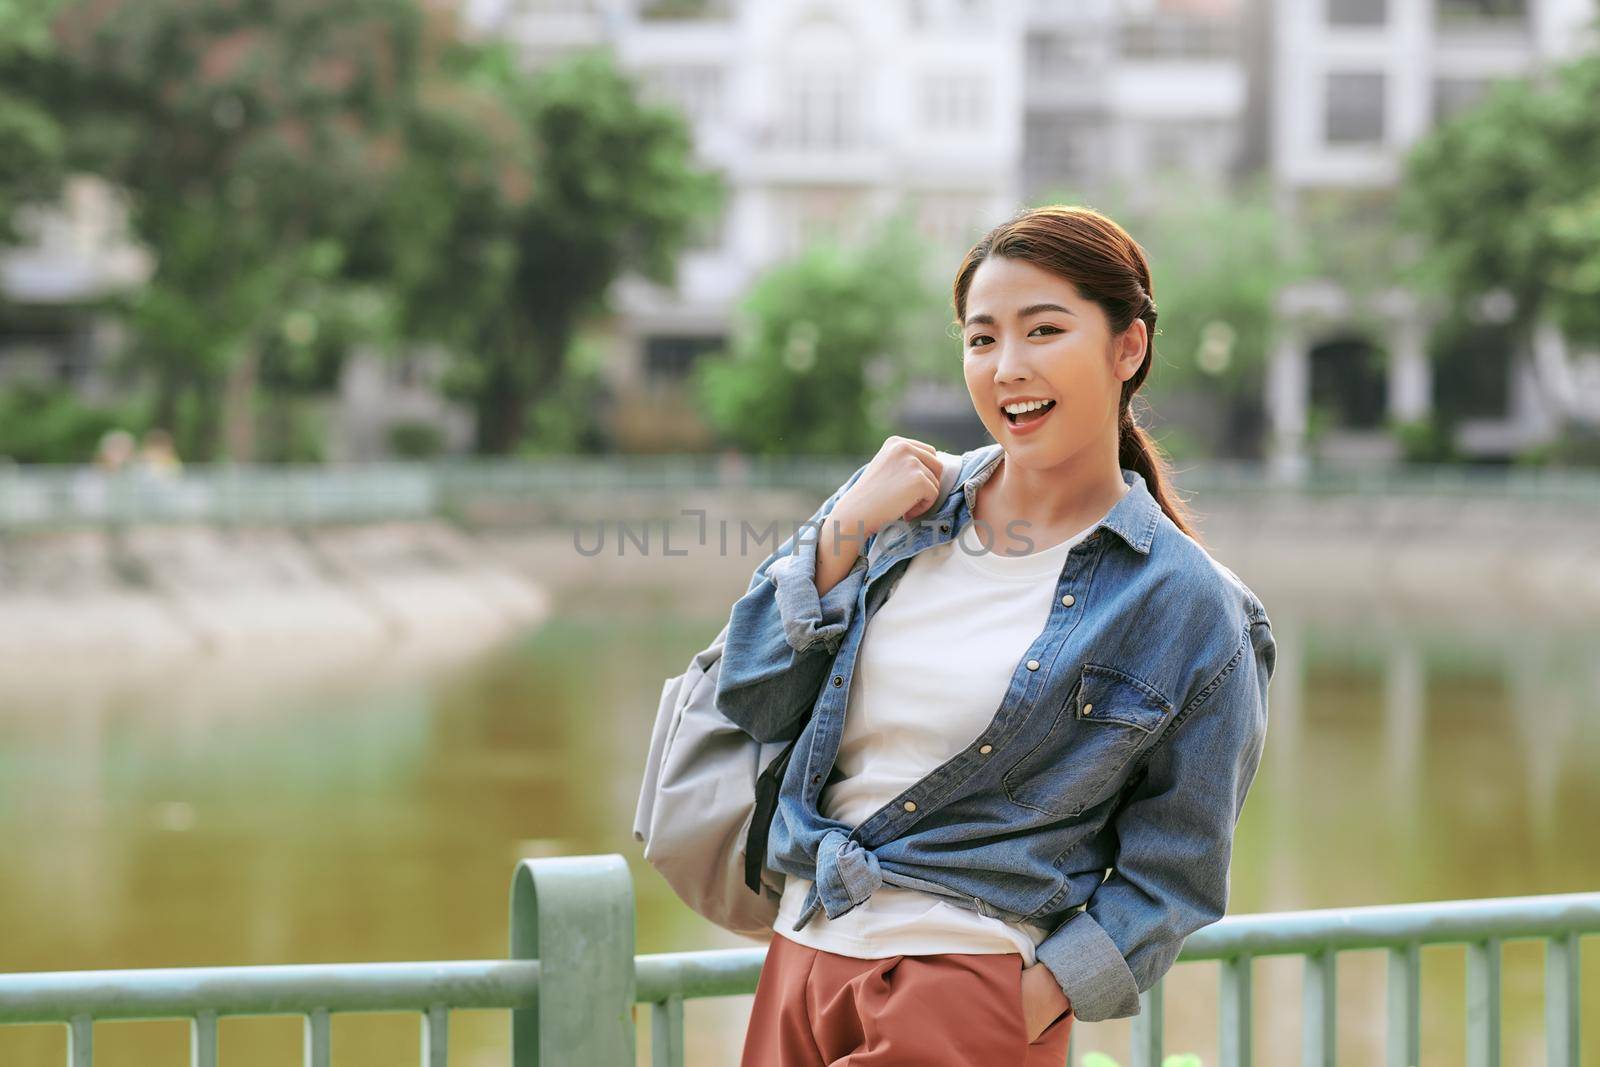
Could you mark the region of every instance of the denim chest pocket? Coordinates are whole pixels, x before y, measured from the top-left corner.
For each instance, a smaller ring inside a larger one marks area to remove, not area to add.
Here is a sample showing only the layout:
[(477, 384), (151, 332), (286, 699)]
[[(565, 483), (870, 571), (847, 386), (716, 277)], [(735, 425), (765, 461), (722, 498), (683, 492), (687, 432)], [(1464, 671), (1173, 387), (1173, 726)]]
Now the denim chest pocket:
[(1083, 666), (1078, 681), (1041, 738), (1003, 775), (1002, 784), (1008, 798), (1018, 804), (1056, 816), (1074, 816), (1112, 796), (1124, 784), (1126, 771), (1136, 756), (1156, 737), (1172, 712), (1172, 704), (1158, 689), (1116, 668), (1090, 663)]

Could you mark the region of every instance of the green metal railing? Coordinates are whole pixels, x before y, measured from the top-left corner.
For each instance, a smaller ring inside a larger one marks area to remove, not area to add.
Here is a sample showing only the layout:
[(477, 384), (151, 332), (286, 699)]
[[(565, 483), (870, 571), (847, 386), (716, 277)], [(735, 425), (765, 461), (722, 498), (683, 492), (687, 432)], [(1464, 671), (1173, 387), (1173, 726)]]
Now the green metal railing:
[[(305, 1065), (323, 1067), (331, 1062), (330, 1015), (357, 1012), (415, 1012), (420, 1020), (423, 1067), (445, 1067), (449, 1012), (462, 1009), (510, 1010), (512, 1067), (632, 1067), (637, 1062), (635, 1004), (651, 1005), (651, 1061), (657, 1067), (684, 1065), (684, 1003), (690, 999), (754, 993), (766, 948), (635, 955), (633, 880), (623, 855), (526, 859), (516, 868), (511, 891), (509, 960), (137, 970), (0, 975), (0, 1024), (65, 1024), (70, 1066), (87, 1067), (93, 1062), (93, 1027), (101, 1020), (189, 1019), (193, 1066), (217, 1064), (217, 1020), (231, 1016), (297, 1015), (303, 1019)], [(1582, 893), (1229, 916), (1189, 937), (1178, 962), (1215, 961), (1221, 965), (1220, 1050), (1222, 1067), (1248, 1067), (1252, 1062), (1252, 961), (1271, 955), (1304, 959), (1302, 1065), (1334, 1067), (1336, 1046), (1335, 962), (1341, 950), (1388, 949), (1387, 1067), (1413, 1067), (1420, 1061), (1420, 950), (1423, 945), (1464, 944), (1467, 950), (1466, 1006), (1468, 1067), (1497, 1067), (1500, 1062), (1501, 948), (1510, 939), (1543, 939), (1548, 1067), (1580, 1067), (1580, 938), (1600, 931), (1600, 893)], [(1132, 1020), (1132, 1067), (1158, 1067), (1163, 1056), (1163, 982), (1141, 995), (1142, 1012)]]
[[(736, 459), (718, 455), (673, 454), (669, 455), (542, 456), (517, 459), (467, 458), (346, 465), (193, 465), (172, 478), (134, 472), (111, 474), (94, 468), (63, 465), (0, 465), (0, 529), (192, 521), (222, 523), (355, 521), (433, 516), (478, 502), (537, 502), (555, 493), (682, 492), (688, 490), (790, 489), (815, 496), (827, 495), (853, 471), (860, 460), (825, 456), (753, 456)], [(1502, 499), (1594, 508), (1600, 505), (1600, 471), (1424, 465), (1358, 468), (1317, 467), (1293, 474), (1278, 473), (1261, 464), (1206, 461), (1180, 464), (1174, 479), (1180, 490), (1212, 497), (1274, 495), (1408, 497), (1442, 499)]]

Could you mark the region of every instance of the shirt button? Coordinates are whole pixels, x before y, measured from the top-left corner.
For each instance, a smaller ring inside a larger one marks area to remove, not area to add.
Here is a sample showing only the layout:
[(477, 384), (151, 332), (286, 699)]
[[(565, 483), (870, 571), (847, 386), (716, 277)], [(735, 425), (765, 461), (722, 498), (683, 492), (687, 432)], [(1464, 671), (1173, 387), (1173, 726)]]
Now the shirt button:
[(832, 682), (835, 687), (839, 687), (842, 686), (842, 676), (834, 676)]
[(1087, 715), (1091, 714), (1093, 707), (1092, 703), (1088, 703), (1084, 705), (1083, 712), (1086, 716)]
[(1039, 669), (1039, 660), (1031, 659), (1027, 661), (1026, 667), (1031, 671)]
[(820, 782), (822, 777), (820, 774), (814, 774), (812, 780), (813, 783)]
[(992, 751), (992, 746), (988, 744), (982, 745), (979, 751), (983, 754), (987, 754)]
[(915, 812), (917, 805), (911, 801), (906, 801), (903, 808), (908, 812)]
[(1075, 601), (1073, 594), (1064, 594), (1061, 599), (1061, 603), (1065, 606), (1071, 606)]

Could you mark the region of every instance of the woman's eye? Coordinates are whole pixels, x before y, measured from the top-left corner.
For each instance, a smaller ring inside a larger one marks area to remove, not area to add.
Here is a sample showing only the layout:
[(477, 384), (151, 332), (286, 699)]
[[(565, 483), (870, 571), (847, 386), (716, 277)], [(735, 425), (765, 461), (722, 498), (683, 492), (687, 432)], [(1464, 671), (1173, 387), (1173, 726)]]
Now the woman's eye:
[[(987, 342), (993, 340), (987, 335), (976, 335), (968, 341), (967, 347), (976, 347), (983, 342)], [(1053, 333), (1060, 333), (1065, 332), (1049, 324), (1042, 324), (1030, 332), (1030, 336), (1040, 330), (1047, 330)]]

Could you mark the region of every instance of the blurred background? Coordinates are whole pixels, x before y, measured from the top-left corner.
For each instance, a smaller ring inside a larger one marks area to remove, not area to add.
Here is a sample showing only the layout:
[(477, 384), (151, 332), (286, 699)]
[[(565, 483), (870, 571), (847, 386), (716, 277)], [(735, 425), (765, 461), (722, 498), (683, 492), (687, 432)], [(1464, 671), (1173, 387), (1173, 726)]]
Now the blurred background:
[[(1121, 221), (1149, 253), (1161, 319), (1138, 415), (1170, 455), (1207, 547), (1262, 596), (1279, 642), (1268, 751), (1237, 833), (1231, 913), (1600, 889), (1600, 252), (1600, 8), (1591, 0), (679, 0), (0, 0), (0, 841), (0, 971), (492, 957), (505, 955), (507, 878), (518, 857), (621, 852), (634, 868), (640, 953), (748, 945), (692, 915), (641, 858), (629, 831), (660, 685), (713, 637), (771, 544), (740, 532), (802, 519), (892, 432), (961, 452), (989, 441), (963, 386), (950, 290), (963, 254), (985, 230), (1028, 205), (1084, 203)], [(1381, 1059), (1385, 959), (1378, 950), (1340, 957), (1341, 1064)], [(1464, 1060), (1463, 952), (1423, 951), (1424, 1063)], [(1508, 944), (1504, 980), (1506, 1063), (1542, 1063), (1542, 949)], [(1299, 964), (1258, 961), (1256, 1047), (1261, 1063), (1293, 1062), (1299, 1042)], [(1202, 964), (1167, 978), (1167, 1046), (1216, 1062), (1217, 980)], [(414, 1018), (336, 1017), (338, 1062), (385, 1065), (417, 1055)], [(737, 1063), (749, 996), (688, 1004), (688, 1063)], [(183, 1024), (109, 1023), (96, 1028), (97, 1063), (179, 1062), (188, 1046)], [(268, 1065), (298, 1056), (297, 1020), (223, 1021), (226, 1062)], [(452, 1063), (503, 1063), (506, 1017), (464, 1012), (451, 1022)], [(60, 1063), (64, 1031), (5, 1028), (0, 1063)], [(1127, 1058), (1127, 1020), (1078, 1026), (1079, 1046)], [(1600, 1025), (1600, 962), (1584, 961), (1586, 1029)]]

